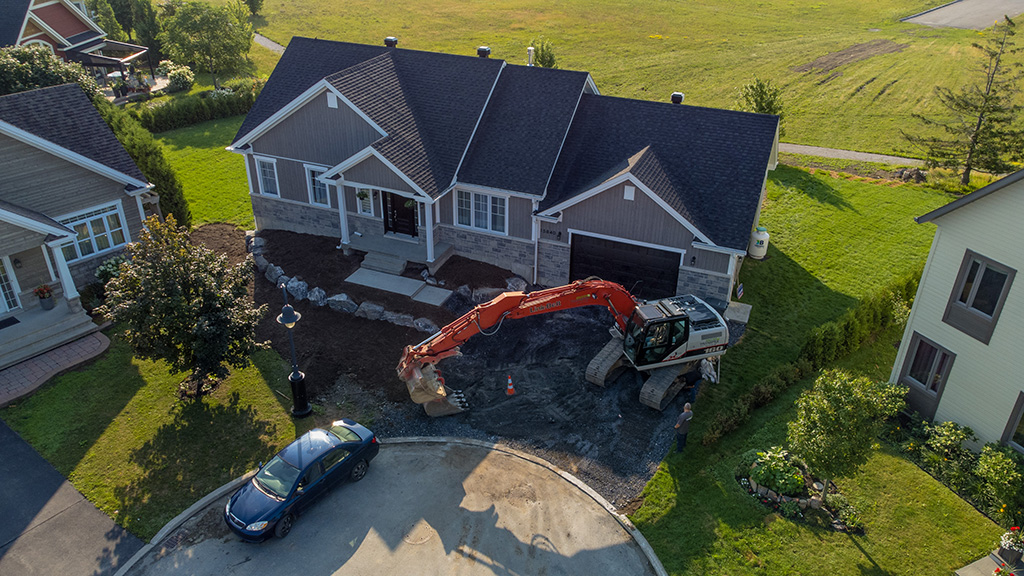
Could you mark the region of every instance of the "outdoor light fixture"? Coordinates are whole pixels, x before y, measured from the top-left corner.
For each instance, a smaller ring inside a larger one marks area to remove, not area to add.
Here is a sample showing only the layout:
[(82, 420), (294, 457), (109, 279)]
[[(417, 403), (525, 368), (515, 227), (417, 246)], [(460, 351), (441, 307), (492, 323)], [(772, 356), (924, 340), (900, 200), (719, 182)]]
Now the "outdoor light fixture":
[(288, 378), (291, 388), (293, 400), (291, 411), (292, 417), (301, 418), (308, 416), (312, 413), (312, 408), (308, 401), (304, 378), (304, 374), (298, 369), (292, 329), (301, 318), (301, 314), (295, 311), (293, 307), (288, 304), (287, 291), (286, 286), (282, 282), (281, 287), (284, 300), (284, 305), (281, 313), (276, 320), (287, 329), (288, 333), (292, 364), (292, 370)]

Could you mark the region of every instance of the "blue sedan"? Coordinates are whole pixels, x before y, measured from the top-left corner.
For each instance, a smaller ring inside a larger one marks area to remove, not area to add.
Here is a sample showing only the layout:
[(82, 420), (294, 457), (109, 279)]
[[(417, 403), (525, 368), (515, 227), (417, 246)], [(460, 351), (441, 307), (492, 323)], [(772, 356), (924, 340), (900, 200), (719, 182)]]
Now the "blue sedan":
[(255, 476), (232, 496), (225, 508), (224, 518), (228, 526), (245, 540), (253, 542), (263, 541), (271, 535), (283, 538), (290, 532), (296, 516), (308, 507), (326, 491), (343, 480), (359, 481), (366, 475), (370, 461), (379, 453), (379, 443), (371, 431), (352, 420), (344, 419), (333, 423), (329, 430), (313, 429), (282, 450), (258, 470)]

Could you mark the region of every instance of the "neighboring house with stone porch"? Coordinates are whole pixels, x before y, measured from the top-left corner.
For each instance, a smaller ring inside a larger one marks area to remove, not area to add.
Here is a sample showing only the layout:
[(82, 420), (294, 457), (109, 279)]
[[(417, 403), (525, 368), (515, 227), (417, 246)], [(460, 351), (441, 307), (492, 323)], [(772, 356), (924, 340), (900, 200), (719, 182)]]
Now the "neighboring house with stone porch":
[(1024, 267), (1024, 253), (1020, 248), (1020, 223), (1024, 210), (1024, 169), (915, 219), (919, 223), (935, 223), (935, 236), (889, 381), (907, 386), (907, 405), (927, 420), (956, 422), (973, 429), (981, 443), (1005, 443), (1024, 453), (1024, 355), (1020, 354), (1024, 337), (1024, 290), (1015, 284), (1015, 273)]
[[(96, 281), (94, 271), (102, 262), (120, 253), (127, 243), (137, 238), (147, 212), (159, 214), (158, 196), (77, 83), (0, 96), (0, 369), (85, 335), (97, 328), (82, 308), (78, 288)], [(33, 290), (43, 284), (53, 287), (55, 308), (45, 311)]]
[(485, 57), (472, 57), (295, 37), (228, 148), (244, 156), (256, 226), (339, 238), (339, 248), (368, 252), (362, 266), (397, 273), (410, 261), (435, 270), (454, 254), (508, 268), (535, 284), (558, 285), (594, 275), (620, 283), (646, 299), (685, 292), (729, 301), (764, 195), (768, 172), (777, 164), (778, 120), (775, 116), (601, 96), (588, 73), (517, 65)]

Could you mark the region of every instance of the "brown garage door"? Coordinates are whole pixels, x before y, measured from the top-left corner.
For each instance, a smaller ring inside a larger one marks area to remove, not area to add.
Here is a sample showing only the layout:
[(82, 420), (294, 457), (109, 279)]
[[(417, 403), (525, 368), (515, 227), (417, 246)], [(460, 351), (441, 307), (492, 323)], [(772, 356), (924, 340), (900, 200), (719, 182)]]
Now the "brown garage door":
[(570, 279), (575, 280), (595, 276), (621, 284), (638, 296), (647, 299), (652, 299), (675, 295), (676, 291), (680, 258), (678, 253), (581, 235), (573, 235), (571, 243)]

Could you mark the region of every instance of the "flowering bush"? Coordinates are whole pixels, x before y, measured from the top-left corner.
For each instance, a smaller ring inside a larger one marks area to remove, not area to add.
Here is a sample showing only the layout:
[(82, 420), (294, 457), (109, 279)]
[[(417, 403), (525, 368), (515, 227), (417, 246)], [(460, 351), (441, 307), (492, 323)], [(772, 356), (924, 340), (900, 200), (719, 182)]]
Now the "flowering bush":
[(34, 289), (34, 293), (38, 298), (43, 299), (52, 298), (52, 288), (47, 284), (43, 284)]
[(186, 91), (191, 89), (194, 83), (194, 73), (186, 66), (173, 66), (168, 72), (169, 85), (168, 90), (172, 92), (182, 91)]
[(1013, 526), (1011, 530), (1003, 534), (1001, 538), (1000, 545), (1002, 548), (1019, 552), (1024, 553), (1024, 535), (1018, 526)]
[(1001, 563), (1000, 566), (995, 568), (992, 573), (992, 576), (1014, 576), (1014, 572), (1007, 567), (1005, 563)]
[(803, 491), (804, 483), (802, 472), (789, 458), (788, 452), (778, 447), (774, 447), (764, 452), (758, 452), (758, 466), (752, 471), (751, 475), (755, 481), (780, 494), (789, 495), (796, 495)]

